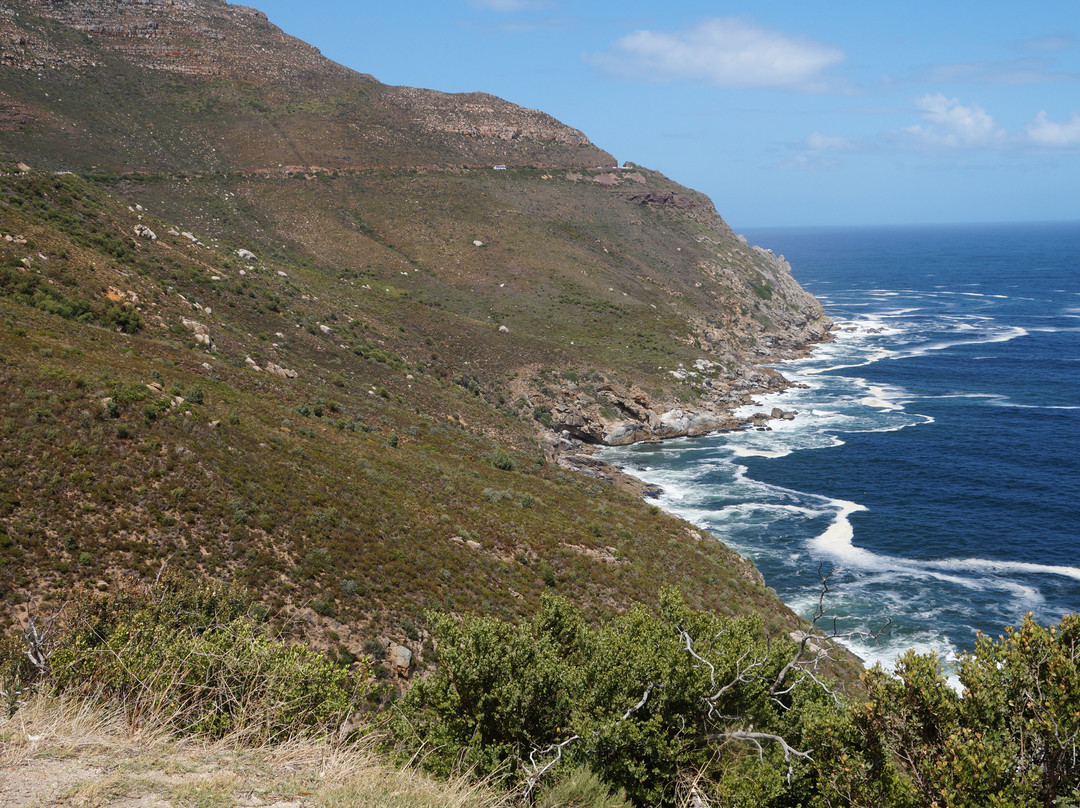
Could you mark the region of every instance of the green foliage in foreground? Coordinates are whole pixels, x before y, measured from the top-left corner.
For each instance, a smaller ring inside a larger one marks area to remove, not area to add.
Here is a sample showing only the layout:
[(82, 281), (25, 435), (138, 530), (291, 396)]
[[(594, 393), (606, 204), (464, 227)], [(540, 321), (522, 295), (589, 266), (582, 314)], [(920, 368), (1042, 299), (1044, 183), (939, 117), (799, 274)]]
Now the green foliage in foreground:
[(937, 657), (909, 652), (900, 658), (895, 677), (877, 667), (866, 676), (870, 698), (859, 720), (866, 736), (886, 745), (904, 766), (915, 794), (911, 804), (945, 806), (1007, 806), (1021, 808), (1080, 806), (1080, 616), (1073, 613), (1054, 626), (1041, 627), (1028, 615), (1019, 628), (1011, 628), (996, 641), (981, 635), (973, 652), (962, 657), (957, 670), (964, 689), (962, 697), (949, 686)]
[[(987, 808), (1080, 808), (1080, 616), (1072, 615), (1043, 628), (1030, 618), (995, 641), (984, 636), (957, 666), (963, 694), (952, 688), (937, 657), (909, 652), (900, 658), (895, 675), (874, 667), (856, 698), (834, 694), (817, 678), (813, 657), (786, 639), (767, 639), (757, 618), (731, 619), (688, 607), (676, 593), (665, 592), (655, 610), (638, 605), (610, 621), (593, 626), (564, 598), (548, 596), (532, 621), (517, 624), (491, 617), (456, 618), (433, 612), (428, 625), (437, 643), (438, 669), (417, 683), (395, 706), (389, 722), (395, 745), (443, 776), (466, 771), (524, 795), (526, 803), (544, 806), (683, 806), (694, 789), (714, 805), (783, 808)], [(122, 708), (134, 724), (163, 723), (179, 731), (259, 743), (312, 735), (334, 735), (372, 684), (367, 671), (352, 672), (321, 654), (274, 639), (249, 595), (228, 586), (168, 577), (150, 586), (126, 584), (68, 605), (60, 620), (31, 623), (30, 644), (9, 637), (0, 642), (0, 690), (13, 711), (28, 687), (97, 698)]]
[(6, 655), (7, 688), (24, 687), (35, 674), (41, 685), (62, 693), (78, 693), (121, 706), (135, 724), (152, 719), (181, 732), (193, 732), (216, 738), (232, 735), (257, 743), (337, 730), (371, 682), (369, 676), (357, 676), (320, 653), (273, 638), (250, 597), (236, 588), (217, 583), (193, 584), (179, 577), (169, 577), (152, 586), (123, 586), (113, 593), (88, 597), (69, 606), (45, 636), (48, 670), (36, 670)]
[[(837, 706), (831, 695), (797, 666), (787, 667), (797, 650), (789, 640), (768, 642), (756, 618), (727, 619), (687, 607), (678, 595), (665, 592), (656, 611), (639, 605), (594, 630), (566, 600), (548, 597), (533, 622), (516, 626), (487, 616), (460, 621), (435, 613), (428, 619), (437, 644), (439, 669), (431, 678), (417, 683), (395, 709), (394, 731), (400, 744), (411, 753), (422, 748), (424, 763), (442, 774), (463, 767), (531, 789), (546, 766), (558, 758), (548, 777), (584, 766), (639, 805), (675, 805), (681, 781), (696, 779), (700, 790), (727, 805), (827, 805), (829, 796), (817, 793), (826, 782), (817, 764), (796, 754), (831, 736), (851, 733), (851, 715)], [(885, 777), (873, 786), (888, 792), (892, 783)], [(870, 767), (875, 758), (861, 750), (857, 755)]]
[(951, 688), (935, 656), (906, 653), (895, 676), (877, 667), (865, 676), (866, 692), (856, 699), (835, 697), (801, 664), (793, 643), (766, 639), (757, 620), (745, 618), (731, 620), (688, 608), (677, 595), (665, 593), (656, 612), (640, 605), (598, 628), (589, 627), (567, 601), (549, 597), (532, 623), (514, 625), (488, 617), (457, 619), (433, 613), (429, 621), (438, 645), (439, 671), (415, 685), (395, 709), (393, 728), (398, 744), (440, 774), (467, 768), (533, 794), (591, 770), (609, 790), (623, 789), (634, 805), (681, 805), (691, 784), (715, 804), (730, 806), (839, 806), (984, 808), (988, 806), (1077, 806), (1080, 775), (1080, 618), (1069, 616), (1060, 625), (1044, 629), (1029, 619), (995, 643), (984, 636), (958, 666), (964, 697)]

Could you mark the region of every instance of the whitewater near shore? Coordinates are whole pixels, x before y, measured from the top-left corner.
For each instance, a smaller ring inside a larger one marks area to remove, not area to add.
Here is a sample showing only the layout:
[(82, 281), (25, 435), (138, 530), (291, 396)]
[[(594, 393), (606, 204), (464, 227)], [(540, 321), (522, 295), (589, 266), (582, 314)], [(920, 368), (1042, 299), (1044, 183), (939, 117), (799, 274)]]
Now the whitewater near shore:
[(606, 451), (604, 458), (664, 490), (659, 504), (699, 525), (756, 562), (766, 579), (796, 611), (808, 617), (818, 603), (820, 569), (831, 573), (827, 604), (842, 630), (876, 631), (891, 620), (887, 636), (871, 642), (855, 638), (849, 644), (864, 660), (890, 662), (907, 647), (936, 651), (948, 659), (973, 646), (976, 631), (996, 634), (1029, 611), (1042, 621), (1055, 621), (1080, 603), (1076, 501), (1080, 501), (1077, 429), (1080, 424), (1080, 277), (1080, 226), (807, 231), (755, 233), (755, 240), (780, 246), (796, 268), (796, 276), (821, 299), (837, 323), (834, 341), (818, 346), (811, 356), (777, 366), (795, 385), (736, 411), (741, 418), (776, 407), (799, 412), (793, 421), (771, 420), (768, 428)]

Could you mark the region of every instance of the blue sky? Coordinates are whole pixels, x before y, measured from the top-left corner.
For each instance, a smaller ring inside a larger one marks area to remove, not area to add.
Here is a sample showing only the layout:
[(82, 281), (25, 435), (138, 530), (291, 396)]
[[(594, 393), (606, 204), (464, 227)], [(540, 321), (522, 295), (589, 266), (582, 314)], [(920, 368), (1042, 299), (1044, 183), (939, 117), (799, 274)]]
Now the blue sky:
[(387, 3), (334, 0), (248, 0), (284, 30), (315, 45), (329, 58), (388, 83), (456, 92), (484, 91), (545, 112), (580, 130), (618, 159), (650, 167), (709, 195), (735, 229), (773, 226), (1080, 220), (1080, 7), (1075, 0), (1018, 2), (947, 0), (882, 3), (833, 1), (746, 3), (638, 0), (439, 0)]

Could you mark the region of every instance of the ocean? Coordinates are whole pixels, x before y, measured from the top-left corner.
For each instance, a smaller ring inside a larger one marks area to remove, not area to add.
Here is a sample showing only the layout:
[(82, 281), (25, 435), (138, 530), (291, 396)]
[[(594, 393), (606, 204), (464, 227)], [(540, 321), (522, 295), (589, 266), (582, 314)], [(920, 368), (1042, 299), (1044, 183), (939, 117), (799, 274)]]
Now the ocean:
[(811, 357), (775, 366), (801, 387), (757, 398), (741, 415), (780, 408), (799, 412), (793, 421), (771, 421), (771, 431), (746, 431), (605, 450), (604, 458), (664, 490), (658, 504), (698, 525), (756, 563), (769, 585), (799, 614), (813, 616), (821, 588), (819, 569), (828, 575), (825, 628), (860, 633), (845, 642), (866, 661), (890, 664), (906, 648), (938, 652), (947, 662), (974, 646), (977, 631), (997, 636), (1029, 612), (1046, 624), (1080, 608), (1080, 223), (931, 227), (778, 229), (746, 232), (748, 240), (788, 257), (797, 280), (818, 297), (837, 324), (834, 341), (817, 347)]

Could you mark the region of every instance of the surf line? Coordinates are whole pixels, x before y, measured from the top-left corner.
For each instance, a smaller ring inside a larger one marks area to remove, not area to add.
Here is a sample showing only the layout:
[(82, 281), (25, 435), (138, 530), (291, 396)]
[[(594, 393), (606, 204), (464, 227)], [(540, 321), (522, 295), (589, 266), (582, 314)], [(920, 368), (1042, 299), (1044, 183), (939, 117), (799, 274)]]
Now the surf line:
[[(854, 545), (854, 528), (850, 520), (852, 514), (869, 510), (866, 506), (850, 501), (835, 499), (828, 502), (838, 510), (827, 530), (810, 540), (810, 546), (822, 554), (829, 555), (849, 569), (853, 567), (862, 571), (891, 571), (939, 579), (970, 588), (986, 588), (986, 579), (974, 580), (958, 575), (942, 574), (949, 572), (974, 572), (1006, 575), (1010, 573), (1056, 575), (1080, 580), (1080, 568), (1068, 566), (974, 558), (953, 558), (933, 560), (919, 560), (880, 554)], [(1003, 586), (1011, 582), (1001, 581)]]

